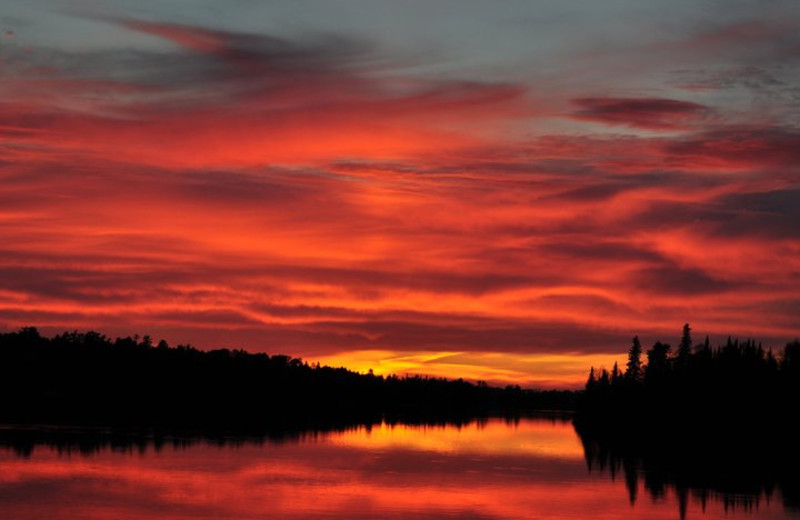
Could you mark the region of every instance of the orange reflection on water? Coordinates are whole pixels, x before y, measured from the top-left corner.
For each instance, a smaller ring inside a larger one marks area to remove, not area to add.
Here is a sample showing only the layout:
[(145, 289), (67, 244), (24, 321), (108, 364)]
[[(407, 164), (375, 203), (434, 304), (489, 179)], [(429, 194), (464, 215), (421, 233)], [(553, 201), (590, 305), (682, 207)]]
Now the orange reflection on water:
[[(105, 448), (87, 455), (73, 454), (38, 445), (27, 459), (0, 447), (0, 516), (14, 520), (67, 519), (117, 520), (278, 519), (364, 519), (371, 518), (460, 519), (532, 519), (537, 518), (678, 519), (677, 499), (669, 488), (659, 500), (652, 500), (642, 491), (637, 502), (631, 506), (623, 481), (588, 473), (570, 423), (527, 419), (516, 424), (497, 420), (459, 427), (380, 426), (306, 437), (298, 441), (213, 445), (202, 443), (186, 446), (134, 448), (113, 451)], [(738, 515), (725, 512), (719, 503), (708, 502), (704, 514), (698, 501), (690, 501), (687, 517), (714, 520)], [(776, 504), (763, 503), (750, 520), (792, 518)]]
[(397, 424), (393, 425), (385, 423), (369, 429), (362, 428), (344, 433), (331, 439), (332, 443), (368, 450), (410, 450), (467, 455), (481, 455), (500, 454), (512, 456), (540, 456), (570, 459), (583, 459), (583, 449), (570, 423), (559, 420), (547, 420), (508, 422), (494, 420), (483, 422), (473, 422), (463, 426), (441, 426)]

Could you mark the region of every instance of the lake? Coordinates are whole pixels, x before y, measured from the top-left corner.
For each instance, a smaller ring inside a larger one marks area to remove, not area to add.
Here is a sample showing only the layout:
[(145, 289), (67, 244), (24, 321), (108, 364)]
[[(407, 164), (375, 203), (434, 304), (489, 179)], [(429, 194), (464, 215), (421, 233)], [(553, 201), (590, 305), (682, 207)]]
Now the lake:
[(614, 518), (671, 519), (681, 518), (711, 519), (730, 518), (769, 519), (800, 518), (800, 510), (788, 507), (779, 489), (747, 494), (724, 494), (717, 491), (675, 490), (656, 475), (637, 470), (626, 474), (612, 467), (589, 469), (582, 444), (570, 422), (550, 417), (514, 420), (493, 419), (458, 425), (425, 426), (380, 424), (322, 433), (308, 433), (281, 440), (253, 439), (139, 441), (25, 443), (18, 439), (0, 446), (0, 517), (14, 520), (67, 519), (150, 519), (154, 520), (213, 519), (551, 519)]

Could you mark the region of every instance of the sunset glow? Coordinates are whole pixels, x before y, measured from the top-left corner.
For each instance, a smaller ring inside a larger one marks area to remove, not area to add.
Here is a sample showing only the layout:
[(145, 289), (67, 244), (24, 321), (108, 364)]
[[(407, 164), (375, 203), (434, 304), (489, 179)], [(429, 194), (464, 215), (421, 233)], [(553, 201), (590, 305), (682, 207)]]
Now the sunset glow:
[(0, 331), (33, 325), (48, 333), (91, 328), (111, 336), (142, 334), (203, 348), (239, 347), (381, 374), (428, 374), (527, 386), (578, 387), (589, 368), (621, 362), (633, 334), (676, 344), (683, 323), (716, 342), (729, 334), (751, 336), (775, 348), (800, 335), (800, 14), (795, 1), (737, 2), (735, 8), (711, 10), (680, 0), (666, 13), (632, 0), (575, 10), (576, 2), (432, 2), (308, 2), (199, 2), (190, 10), (181, 2), (37, 2), (19, 2), (0, 13)]

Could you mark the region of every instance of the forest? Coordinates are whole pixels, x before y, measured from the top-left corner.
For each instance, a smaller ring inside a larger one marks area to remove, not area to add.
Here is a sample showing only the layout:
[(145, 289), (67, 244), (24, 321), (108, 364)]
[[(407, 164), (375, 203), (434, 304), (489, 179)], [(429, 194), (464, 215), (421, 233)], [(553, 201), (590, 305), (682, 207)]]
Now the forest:
[(574, 420), (576, 430), (583, 444), (589, 470), (624, 475), (632, 504), (636, 499), (636, 478), (645, 476), (645, 488), (655, 500), (663, 496), (667, 488), (674, 489), (679, 499), (683, 519), (689, 495), (705, 500), (711, 497), (721, 498), (731, 508), (756, 508), (759, 495), (771, 496), (777, 488), (785, 507), (800, 511), (800, 486), (796, 476), (800, 461), (800, 428), (798, 424), (798, 399), (800, 395), (800, 341), (789, 342), (778, 354), (751, 339), (742, 341), (730, 338), (722, 345), (712, 347), (708, 338), (697, 344), (692, 341), (690, 325), (685, 324), (677, 348), (657, 340), (645, 353), (638, 337), (633, 337), (624, 371), (615, 365), (611, 371), (591, 369), (584, 393), (580, 396)]
[[(779, 355), (751, 339), (742, 341), (728, 337), (726, 344), (712, 347), (707, 336), (700, 344), (693, 344), (690, 325), (685, 324), (676, 350), (669, 344), (656, 341), (645, 353), (637, 336), (633, 338), (624, 371), (615, 364), (611, 371), (592, 368), (578, 406), (577, 421), (596, 428), (625, 429), (656, 427), (662, 431), (676, 430), (711, 431), (723, 428), (728, 436), (737, 431), (770, 427), (791, 427), (797, 415), (797, 399), (800, 395), (800, 341), (790, 342)], [(730, 427), (733, 422), (739, 423), (732, 431)]]
[(172, 429), (251, 431), (338, 427), (353, 424), (401, 420), (405, 421), (448, 422), (479, 416), (514, 414), (528, 411), (574, 409), (576, 392), (527, 390), (518, 386), (494, 387), (481, 382), (414, 376), (399, 377), (357, 373), (346, 369), (309, 364), (297, 358), (227, 349), (205, 351), (186, 345), (171, 347), (163, 340), (155, 344), (149, 336), (111, 339), (97, 332), (68, 332), (50, 337), (42, 336), (35, 327), (27, 327), (15, 332), (0, 334), (0, 422), (13, 424), (102, 425)]

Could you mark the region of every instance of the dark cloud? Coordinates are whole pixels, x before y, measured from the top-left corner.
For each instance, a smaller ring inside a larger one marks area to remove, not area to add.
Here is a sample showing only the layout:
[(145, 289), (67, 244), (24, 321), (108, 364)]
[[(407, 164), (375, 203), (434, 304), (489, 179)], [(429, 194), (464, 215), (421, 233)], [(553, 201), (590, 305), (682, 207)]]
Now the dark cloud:
[[(352, 97), (359, 95), (372, 95), (373, 84), (358, 74), (390, 66), (383, 59), (379, 60), (370, 44), (339, 35), (321, 34), (311, 36), (300, 42), (268, 35), (222, 31), (201, 27), (128, 19), (116, 21), (122, 27), (173, 42), (186, 52), (167, 55), (165, 65), (172, 65), (178, 55), (181, 65), (173, 74), (158, 65), (162, 60), (153, 54), (147, 57), (151, 71), (157, 80), (174, 77), (179, 84), (188, 81), (186, 87), (194, 89), (198, 80), (217, 84), (216, 93), (237, 98), (260, 98), (268, 105), (275, 101), (276, 95), (283, 108), (292, 101), (300, 102), (311, 96), (319, 97), (327, 92), (341, 96), (345, 92)], [(203, 103), (203, 97), (196, 100)]]
[(703, 270), (692, 268), (683, 268), (673, 265), (640, 269), (633, 274), (628, 282), (638, 291), (655, 295), (695, 297), (717, 294), (721, 295), (743, 289), (746, 283), (739, 281), (729, 281), (717, 278)]
[(733, 216), (723, 221), (717, 226), (716, 231), (727, 236), (739, 236), (747, 234), (762, 237), (791, 238), (796, 239), (800, 238), (800, 189), (792, 188), (758, 193), (744, 193), (728, 195), (718, 200), (717, 205)]
[[(279, 115), (281, 111), (289, 109), (306, 109), (309, 102), (316, 113), (334, 105), (340, 110), (352, 110), (358, 106), (365, 106), (374, 111), (402, 113), (410, 109), (417, 112), (462, 110), (466, 107), (493, 105), (520, 98), (524, 90), (520, 85), (451, 80), (436, 81), (407, 78), (407, 89), (400, 90), (379, 78), (380, 73), (406, 68), (410, 63), (405, 57), (377, 53), (378, 46), (373, 42), (363, 41), (337, 34), (314, 34), (293, 40), (266, 35), (214, 30), (201, 27), (126, 19), (116, 21), (125, 28), (146, 33), (175, 43), (193, 54), (179, 53), (180, 59), (190, 67), (196, 64), (196, 74), (185, 68), (183, 77), (194, 81), (184, 86), (195, 91), (196, 81), (217, 83), (216, 93), (230, 96), (238, 102), (247, 101)], [(152, 70), (157, 78), (169, 78), (173, 62)], [(152, 64), (158, 64), (160, 60), (157, 54), (145, 57)], [(161, 111), (177, 106), (174, 98)], [(208, 101), (202, 97), (196, 100), (199, 104)]]
[(594, 241), (584, 238), (580, 240), (551, 241), (537, 246), (546, 256), (554, 255), (564, 259), (579, 259), (591, 262), (598, 261), (605, 261), (622, 264), (660, 264), (666, 261), (663, 255), (649, 249), (637, 246), (626, 241), (603, 240)]
[(262, 324), (261, 321), (248, 317), (242, 313), (233, 310), (215, 309), (202, 309), (197, 311), (185, 310), (177, 310), (134, 312), (129, 313), (135, 318), (136, 313), (140, 315), (143, 321), (156, 319), (163, 326), (168, 327), (172, 325), (194, 325), (206, 328), (221, 328), (225, 329), (254, 327)]
[(638, 226), (651, 232), (661, 232), (679, 228), (692, 227), (707, 230), (712, 229), (716, 226), (726, 225), (726, 222), (737, 220), (737, 214), (718, 207), (710, 203), (698, 202), (686, 202), (671, 200), (657, 200), (651, 202), (645, 209), (632, 218)]
[[(23, 326), (28, 326), (32, 324), (41, 327), (43, 331), (53, 333), (60, 333), (66, 330), (74, 330), (78, 328), (93, 328), (102, 327), (106, 324), (102, 317), (95, 312), (79, 309), (62, 310), (40, 309), (26, 309), (20, 308), (19, 304), (9, 303), (4, 306), (0, 306), (0, 329), (11, 331), (16, 330)], [(120, 320), (113, 320), (118, 327), (120, 322), (124, 323), (128, 320), (124, 317)]]
[(774, 190), (766, 192), (748, 192), (721, 195), (702, 202), (688, 202), (663, 200), (651, 203), (645, 211), (636, 214), (635, 219), (636, 224), (652, 230), (665, 230), (679, 228), (691, 228), (721, 240), (748, 239), (759, 241), (765, 240), (797, 238), (800, 233), (800, 228), (797, 223), (800, 222), (800, 193), (795, 187), (783, 190)]
[(726, 167), (730, 168), (755, 167), (785, 167), (796, 168), (800, 162), (800, 130), (788, 127), (733, 127), (707, 131), (664, 143), (664, 151), (674, 159), (679, 159), (683, 165), (690, 160), (696, 169)]
[(343, 307), (265, 303), (254, 303), (248, 304), (246, 310), (279, 318), (297, 318), (324, 321), (334, 319), (340, 319), (344, 322), (360, 323), (368, 320), (399, 321), (418, 323), (454, 324), (458, 326), (475, 326), (481, 324), (492, 325), (493, 319), (463, 314), (440, 312), (426, 312), (402, 309), (396, 310), (384, 310), (374, 309), (362, 310)]
[(596, 183), (588, 184), (562, 192), (552, 197), (566, 203), (575, 202), (587, 202), (606, 201), (627, 190), (633, 188), (632, 183), (625, 184), (621, 183), (606, 182), (602, 183)]
[(311, 282), (334, 284), (355, 288), (369, 292), (371, 288), (377, 291), (399, 287), (423, 291), (478, 295), (515, 287), (545, 283), (542, 277), (531, 275), (507, 274), (491, 272), (462, 273), (442, 271), (425, 271), (417, 270), (400, 272), (389, 269), (354, 269), (287, 266), (266, 267), (264, 272), (291, 279), (299, 279)]
[(655, 98), (578, 98), (571, 101), (580, 109), (570, 115), (574, 118), (582, 120), (594, 121), (614, 125), (624, 125), (646, 129), (661, 130), (667, 130), (691, 127), (692, 123), (705, 119), (710, 115), (711, 111), (708, 107), (696, 103), (671, 99)]
[(592, 312), (595, 316), (606, 315), (622, 316), (629, 315), (637, 310), (634, 301), (629, 304), (617, 302), (610, 298), (598, 295), (586, 294), (550, 294), (534, 299), (532, 303), (540, 304), (549, 308), (561, 308), (567, 310), (586, 312)]
[[(784, 320), (789, 320), (788, 327), (794, 326), (798, 315), (800, 317), (800, 299), (796, 298), (788, 298), (784, 299), (780, 299), (769, 303), (766, 306), (769, 310), (771, 316)], [(798, 331), (798, 335), (800, 338), (800, 331)]]
[(204, 54), (216, 55), (228, 61), (242, 65), (256, 64), (265, 67), (265, 70), (290, 69), (306, 71), (315, 70), (322, 71), (343, 62), (349, 63), (371, 53), (372, 46), (364, 42), (360, 42), (352, 38), (331, 34), (321, 34), (314, 36), (308, 43), (299, 43), (287, 39), (261, 34), (226, 31), (188, 25), (131, 19), (120, 19), (115, 22), (125, 28), (153, 35), (172, 42), (186, 49)]
[[(308, 178), (312, 175), (299, 171), (294, 173), (289, 177), (269, 172), (259, 173), (248, 173), (232, 171), (189, 171), (161, 182), (159, 191), (170, 190), (179, 198), (198, 204), (222, 204), (238, 206), (256, 204), (260, 206), (279, 204), (284, 205), (292, 204), (317, 195), (333, 198), (332, 190), (324, 190)], [(338, 199), (337, 203), (341, 206), (344, 202)]]
[[(136, 249), (146, 250), (149, 244), (158, 244), (159, 238), (136, 243), (136, 237), (113, 238), (110, 248), (125, 247), (132, 249), (131, 256), (51, 254), (24, 253), (9, 251), (0, 274), (0, 288), (29, 295), (71, 302), (78, 304), (141, 303), (151, 299), (167, 300), (201, 298), (215, 293), (179, 288), (207, 284), (235, 291), (255, 287), (274, 297), (290, 295), (284, 287), (287, 282), (341, 287), (361, 298), (372, 299), (395, 290), (412, 290), (477, 296), (503, 290), (552, 283), (550, 278), (543, 276), (483, 272), (467, 273), (416, 270), (401, 272), (388, 268), (331, 268), (308, 265), (282, 265), (278, 264), (242, 265), (242, 259), (229, 258), (220, 263), (186, 262), (177, 259), (187, 254), (183, 247), (162, 249), (161, 256), (136, 255)], [(191, 250), (192, 244), (183, 244)]]

